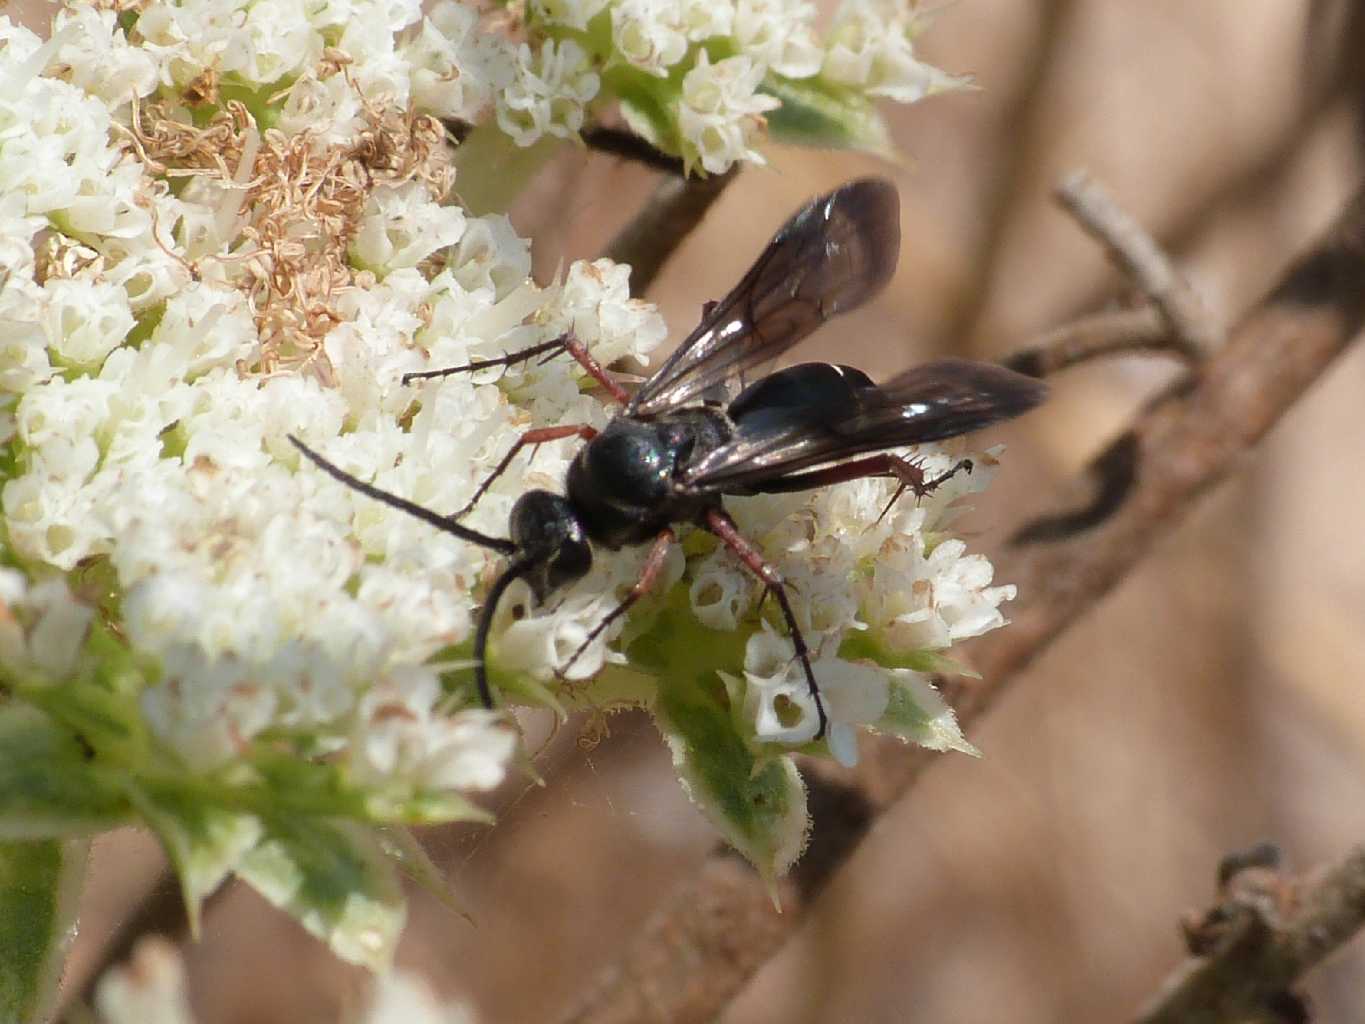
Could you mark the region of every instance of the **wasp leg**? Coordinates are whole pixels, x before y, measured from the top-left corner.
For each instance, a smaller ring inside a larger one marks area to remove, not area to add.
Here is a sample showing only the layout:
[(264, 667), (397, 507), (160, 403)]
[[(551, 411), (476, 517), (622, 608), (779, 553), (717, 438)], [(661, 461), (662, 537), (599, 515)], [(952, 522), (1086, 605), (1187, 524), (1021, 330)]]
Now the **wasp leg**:
[(628, 403), (630, 396), (620, 383), (613, 379), (596, 359), (590, 354), (585, 346), (571, 332), (565, 336), (564, 346), (566, 350), (584, 369), (587, 373), (600, 383), (607, 392), (620, 404), (624, 406)]
[(528, 445), (538, 446), (548, 442), (576, 436), (585, 441), (589, 441), (596, 437), (598, 432), (595, 428), (585, 424), (571, 424), (554, 427), (539, 428), (528, 431), (521, 436), (493, 470), (481, 483), (468, 503), (452, 515), (453, 520), (461, 518), (470, 512), (489, 489), (496, 479), (506, 471), (517, 454)]
[(927, 496), (959, 472), (972, 473), (974, 463), (969, 459), (962, 459), (947, 471), (931, 479), (926, 479), (922, 467), (890, 452), (875, 455), (808, 472), (783, 477), (751, 486), (754, 491), (773, 493), (805, 490), (872, 476), (894, 476), (900, 481), (899, 486), (877, 520), (884, 518), (906, 490), (913, 490), (918, 499)]
[(527, 361), (539, 355), (549, 352), (553, 354), (566, 349), (566, 335), (553, 340), (500, 356), (436, 370), (406, 373), (401, 377), (401, 384), (405, 387), (414, 381), (441, 378), (459, 373), (473, 372), (500, 366), (508, 366)]
[(704, 526), (729, 547), (742, 562), (763, 581), (778, 603), (785, 618), (796, 655), (800, 661), (817, 711), (819, 726), (813, 739), (820, 740), (825, 736), (828, 726), (828, 718), (810, 660), (809, 650), (796, 620), (787, 595), (785, 582), (782, 576), (738, 530), (732, 519), (721, 509), (714, 508), (706, 510)]
[(886, 506), (879, 515), (878, 522), (886, 516), (896, 504), (907, 489), (914, 490), (917, 501), (927, 496), (958, 473), (963, 472), (970, 474), (974, 467), (970, 459), (962, 459), (940, 475), (930, 480), (925, 480), (923, 468), (893, 455), (887, 455), (894, 465), (890, 473), (899, 479), (900, 483)]
[(556, 673), (562, 678), (579, 658), (601, 633), (653, 588), (665, 564), (668, 552), (675, 538), (672, 528), (665, 528), (656, 538), (638, 578), (622, 601), (603, 619), (594, 627), (568, 660)]

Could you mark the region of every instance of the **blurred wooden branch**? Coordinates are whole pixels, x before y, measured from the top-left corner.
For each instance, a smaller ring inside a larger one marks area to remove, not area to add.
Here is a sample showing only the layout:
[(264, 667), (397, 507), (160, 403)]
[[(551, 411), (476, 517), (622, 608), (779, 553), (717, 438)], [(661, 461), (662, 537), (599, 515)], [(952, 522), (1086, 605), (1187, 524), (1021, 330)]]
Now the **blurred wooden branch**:
[(999, 272), (1001, 257), (1007, 247), (1004, 242), (1021, 209), (1036, 198), (1028, 183), (1041, 175), (1049, 143), (1046, 127), (1049, 108), (1047, 93), (1073, 42), (1073, 27), (1081, 5), (1075, 0), (1044, 0), (1034, 6), (1037, 23), (1035, 40), (1026, 49), (1029, 61), (1020, 69), (991, 137), (993, 150), (982, 161), (990, 170), (983, 179), (984, 191), (978, 203), (982, 231), (965, 243), (970, 249), (965, 258), (966, 278), (959, 287), (960, 299), (938, 344), (946, 355), (979, 355), (977, 334)]
[(1165, 322), (1174, 341), (1182, 346), (1194, 360), (1201, 358), (1221, 345), (1223, 330), (1213, 320), (1211, 313), (1181, 274), (1176, 271), (1168, 257), (1146, 231), (1113, 201), (1106, 191), (1083, 171), (1068, 176), (1056, 191), (1057, 198), (1085, 230), (1102, 244), (1136, 286), (1149, 297)]
[(631, 265), (631, 293), (639, 297), (647, 291), (664, 265), (682, 242), (697, 226), (737, 173), (737, 166), (723, 174), (684, 178), (669, 176), (662, 178), (644, 207), (610, 242), (606, 254), (609, 259)]
[[(1196, 499), (1240, 466), (1248, 452), (1346, 348), (1365, 321), (1365, 191), (1351, 200), (1331, 230), (1291, 266), (1276, 288), (1234, 327), (1228, 343), (1192, 374), (1186, 385), (1151, 404), (1092, 462), (1109, 476), (1111, 503), (1081, 529), (1064, 535), (1022, 529), (996, 561), (999, 577), (1018, 584), (1020, 597), (1011, 607), (1012, 626), (973, 641), (965, 654), (982, 679), (945, 679), (943, 688), (965, 726), (976, 721), (1050, 643), (1096, 605), (1190, 509)], [(823, 763), (807, 766), (815, 818), (812, 845), (782, 889), (784, 913), (775, 912), (764, 884), (729, 854), (718, 854), (671, 895), (615, 965), (604, 973), (567, 1021), (607, 1024), (620, 1021), (685, 1022), (711, 1020), (799, 926), (803, 911), (876, 820), (940, 756), (883, 738), (866, 743), (861, 768), (851, 775)], [(1089, 501), (1094, 487), (1089, 471), (1069, 483), (1054, 505), (1070, 510)]]
[(1220, 885), (1220, 902), (1187, 930), (1195, 954), (1170, 976), (1148, 1006), (1138, 1014), (1137, 1024), (1275, 1024), (1308, 1019), (1301, 999), (1291, 990), (1300, 977), (1351, 938), (1365, 923), (1365, 847), (1358, 846), (1340, 862), (1296, 879), (1285, 879), (1272, 870), (1259, 867), (1238, 873)]
[(1113, 356), (1139, 353), (1167, 355), (1192, 366), (1200, 361), (1202, 355), (1193, 351), (1185, 341), (1174, 335), (1154, 306), (1105, 312), (1084, 317), (1048, 332), (1028, 347), (1013, 352), (1002, 361), (1004, 365), (1032, 376), (1045, 377), (1086, 362)]
[(680, 178), (686, 177), (685, 162), (681, 158), (666, 154), (640, 136), (625, 128), (596, 124), (586, 127), (581, 133), (582, 142), (590, 149), (637, 163), (656, 171)]

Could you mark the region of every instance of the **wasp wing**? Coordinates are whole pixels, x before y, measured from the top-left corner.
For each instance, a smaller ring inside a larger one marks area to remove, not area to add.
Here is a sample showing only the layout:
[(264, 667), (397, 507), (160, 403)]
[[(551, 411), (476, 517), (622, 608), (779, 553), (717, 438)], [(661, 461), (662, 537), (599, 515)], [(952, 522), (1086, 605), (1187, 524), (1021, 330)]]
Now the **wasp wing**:
[(739, 284), (724, 298), (708, 308), (700, 324), (633, 397), (624, 414), (648, 418), (701, 399), (718, 386), (741, 382), (744, 372), (781, 354), (833, 316), (860, 305), (881, 289), (895, 270), (899, 248), (899, 204), (895, 186), (885, 179), (860, 179), (806, 204), (775, 236)]
[(1041, 401), (1047, 389), (1040, 381), (996, 365), (960, 360), (942, 360), (910, 369), (879, 386), (855, 368), (816, 363), (791, 367), (766, 377), (747, 388), (727, 410), (736, 429), (732, 440), (695, 461), (683, 476), (682, 484), (697, 491), (750, 493), (765, 490), (764, 484), (860, 455), (962, 435), (1028, 411)]

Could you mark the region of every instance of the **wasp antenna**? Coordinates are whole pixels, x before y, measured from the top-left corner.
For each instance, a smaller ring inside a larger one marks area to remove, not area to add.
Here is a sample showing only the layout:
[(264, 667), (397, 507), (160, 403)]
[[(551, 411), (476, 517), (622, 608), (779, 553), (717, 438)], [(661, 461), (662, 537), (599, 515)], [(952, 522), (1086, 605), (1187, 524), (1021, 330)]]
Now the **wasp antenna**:
[(440, 514), (415, 503), (365, 482), (338, 467), (310, 448), (291, 433), (288, 438), (293, 445), (311, 461), (330, 476), (349, 487), (374, 499), (405, 512), (442, 531), (479, 546), (505, 554), (513, 554), (517, 549), (512, 540), (492, 537), (455, 522), (452, 518)]
[(524, 577), (534, 568), (535, 562), (529, 559), (518, 560), (514, 559), (491, 586), (482, 609), (476, 632), (474, 650), (476, 685), (479, 697), (484, 706), (490, 710), (495, 707), (487, 671), (487, 644), (497, 606), (508, 587), (516, 580)]

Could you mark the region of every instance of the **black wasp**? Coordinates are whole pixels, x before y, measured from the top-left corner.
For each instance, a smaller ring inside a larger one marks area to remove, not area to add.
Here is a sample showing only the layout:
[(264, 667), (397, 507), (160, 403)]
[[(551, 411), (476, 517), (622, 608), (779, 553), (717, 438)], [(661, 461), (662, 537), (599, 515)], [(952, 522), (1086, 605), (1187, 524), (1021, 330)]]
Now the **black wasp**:
[[(526, 579), (538, 603), (590, 571), (593, 543), (612, 549), (653, 543), (639, 579), (622, 601), (595, 627), (574, 658), (648, 590), (662, 569), (676, 523), (692, 523), (714, 534), (763, 581), (781, 610), (819, 715), (818, 739), (826, 732), (827, 718), (807, 648), (778, 571), (739, 532), (722, 504), (722, 496), (797, 491), (872, 475), (892, 476), (921, 497), (970, 464), (965, 461), (935, 479), (888, 449), (953, 437), (1023, 413), (1044, 398), (1042, 383), (997, 365), (947, 359), (912, 368), (879, 386), (855, 367), (822, 363), (801, 364), (746, 382), (746, 374), (783, 353), (834, 315), (858, 307), (881, 289), (895, 270), (899, 247), (899, 204), (895, 187), (883, 179), (853, 181), (807, 204), (786, 223), (730, 295), (706, 305), (701, 322), (657, 372), (631, 395), (600, 366), (572, 334), (517, 352), (455, 368), (404, 376), (405, 381), (522, 362), (546, 353), (569, 352), (623, 407), (601, 432), (579, 423), (531, 430), (516, 442), (465, 508), (447, 517), (356, 479), (291, 437), (305, 455), (339, 481), (462, 539), (509, 556), (508, 565), (490, 588), (477, 626), (474, 649), (477, 690), (485, 706), (493, 707), (484, 656), (498, 600), (514, 580)], [(523, 447), (576, 435), (585, 441), (568, 469), (565, 496), (534, 489), (517, 498), (510, 515), (510, 539), (491, 537), (458, 523)]]

